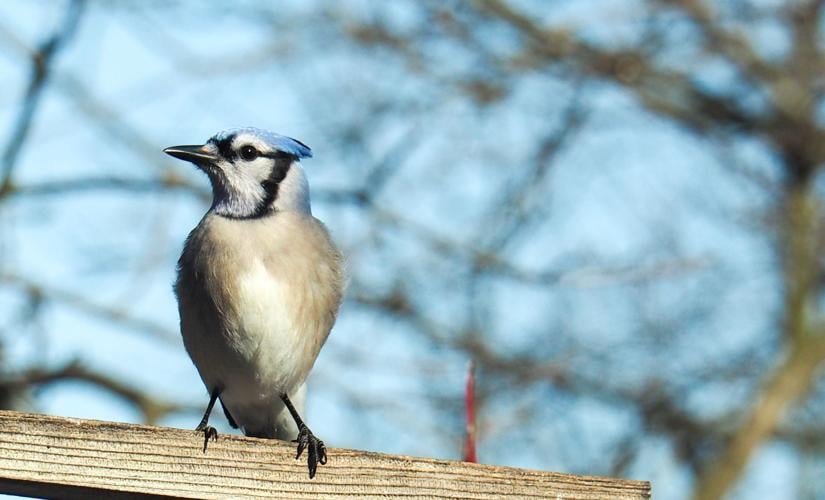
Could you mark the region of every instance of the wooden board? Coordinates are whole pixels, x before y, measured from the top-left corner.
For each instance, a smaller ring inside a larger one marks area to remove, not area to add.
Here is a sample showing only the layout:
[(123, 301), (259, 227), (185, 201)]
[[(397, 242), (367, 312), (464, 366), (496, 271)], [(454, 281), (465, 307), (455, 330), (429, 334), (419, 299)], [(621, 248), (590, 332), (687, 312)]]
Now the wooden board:
[(256, 497), (279, 498), (350, 498), (354, 497), (433, 498), (475, 498), (645, 499), (650, 497), (650, 485), (646, 482), (572, 475), (450, 461), (398, 456), (344, 449), (328, 449), (329, 462), (320, 468), (314, 480), (308, 479), (305, 461), (294, 461), (294, 446), (290, 443), (222, 434), (217, 442), (210, 442), (208, 452), (202, 453), (202, 437), (194, 431), (0, 411), (0, 492), (39, 497), (81, 498), (149, 498), (160, 496), (199, 498)]

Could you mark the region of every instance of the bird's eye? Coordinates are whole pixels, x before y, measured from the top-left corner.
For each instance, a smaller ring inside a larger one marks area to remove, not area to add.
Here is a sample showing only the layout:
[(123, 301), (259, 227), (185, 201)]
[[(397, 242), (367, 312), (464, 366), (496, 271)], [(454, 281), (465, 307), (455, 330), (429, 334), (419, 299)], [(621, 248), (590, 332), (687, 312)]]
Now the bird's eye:
[(240, 150), (240, 155), (244, 160), (249, 161), (255, 160), (260, 154), (258, 150), (252, 146), (248, 145), (244, 145)]

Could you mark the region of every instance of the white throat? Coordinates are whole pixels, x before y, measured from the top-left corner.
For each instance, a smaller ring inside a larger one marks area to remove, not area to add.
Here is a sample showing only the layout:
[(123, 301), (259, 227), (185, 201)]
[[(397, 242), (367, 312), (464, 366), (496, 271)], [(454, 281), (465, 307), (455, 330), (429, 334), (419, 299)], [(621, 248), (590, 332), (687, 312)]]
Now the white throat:
[(231, 217), (240, 217), (254, 213), (257, 207), (263, 202), (265, 194), (259, 183), (250, 178), (238, 176), (230, 181), (225, 181), (217, 176), (212, 179), (214, 200), (211, 210), (220, 215)]

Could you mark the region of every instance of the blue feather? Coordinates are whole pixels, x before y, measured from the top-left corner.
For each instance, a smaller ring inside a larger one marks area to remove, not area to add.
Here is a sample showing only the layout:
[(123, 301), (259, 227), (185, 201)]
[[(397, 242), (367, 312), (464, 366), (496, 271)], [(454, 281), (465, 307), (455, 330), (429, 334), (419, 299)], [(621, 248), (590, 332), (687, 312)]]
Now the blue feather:
[(290, 154), (299, 158), (310, 158), (313, 156), (310, 148), (305, 144), (295, 139), (285, 136), (276, 134), (272, 134), (271, 142), (275, 147), (277, 149), (283, 152)]

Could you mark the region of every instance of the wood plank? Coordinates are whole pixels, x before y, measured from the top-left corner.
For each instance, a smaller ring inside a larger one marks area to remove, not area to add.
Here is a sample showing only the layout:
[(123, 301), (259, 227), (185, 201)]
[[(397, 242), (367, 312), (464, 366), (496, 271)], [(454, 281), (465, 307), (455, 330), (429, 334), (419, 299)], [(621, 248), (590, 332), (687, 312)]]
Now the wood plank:
[(294, 447), (291, 443), (223, 434), (203, 453), (201, 435), (185, 430), (0, 411), (0, 492), (29, 496), (71, 498), (147, 498), (168, 496), (191, 498), (263, 497), (272, 498), (348, 498), (355, 497), (452, 498), (488, 499), (492, 498), (649, 499), (651, 486), (647, 482), (572, 475), (469, 463), (390, 455), (346, 449), (328, 449), (329, 460), (312, 481), (308, 478), (304, 461), (294, 461)]

